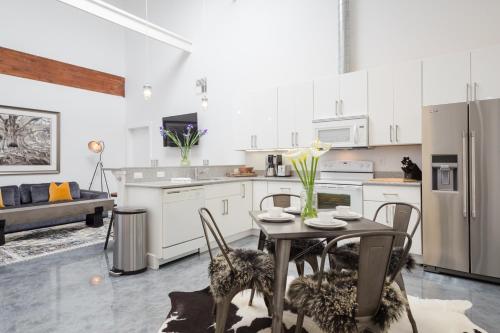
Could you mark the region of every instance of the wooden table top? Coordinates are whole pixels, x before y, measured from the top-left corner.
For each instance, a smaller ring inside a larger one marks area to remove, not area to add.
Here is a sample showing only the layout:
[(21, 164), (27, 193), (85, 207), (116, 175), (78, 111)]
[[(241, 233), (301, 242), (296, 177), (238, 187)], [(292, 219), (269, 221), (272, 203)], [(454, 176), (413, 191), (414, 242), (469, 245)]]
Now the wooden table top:
[(303, 220), (300, 216), (296, 216), (294, 220), (290, 222), (266, 222), (259, 220), (257, 216), (264, 211), (250, 211), (250, 215), (267, 237), (271, 239), (289, 239), (320, 238), (332, 238), (352, 233), (367, 231), (378, 231), (391, 230), (392, 228), (386, 225), (364, 218), (353, 221), (345, 221), (349, 224), (343, 228), (329, 230), (312, 228), (304, 224)]

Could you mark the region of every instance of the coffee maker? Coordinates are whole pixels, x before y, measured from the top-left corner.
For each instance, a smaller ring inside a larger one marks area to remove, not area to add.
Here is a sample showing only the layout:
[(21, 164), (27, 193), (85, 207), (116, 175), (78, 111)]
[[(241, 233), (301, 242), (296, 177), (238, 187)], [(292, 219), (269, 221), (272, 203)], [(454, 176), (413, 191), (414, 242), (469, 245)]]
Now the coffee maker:
[(276, 176), (277, 172), (277, 167), (276, 162), (277, 164), (277, 159), (276, 155), (267, 155), (266, 164), (266, 176), (268, 177), (272, 177)]

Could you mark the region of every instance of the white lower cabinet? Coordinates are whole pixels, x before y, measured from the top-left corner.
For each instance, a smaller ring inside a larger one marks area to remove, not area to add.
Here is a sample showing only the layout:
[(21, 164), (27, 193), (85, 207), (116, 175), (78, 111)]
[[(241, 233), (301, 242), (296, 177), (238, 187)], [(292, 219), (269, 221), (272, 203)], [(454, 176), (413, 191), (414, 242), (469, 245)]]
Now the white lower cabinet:
[(224, 237), (230, 236), (250, 229), (252, 228), (251, 218), (248, 213), (252, 208), (252, 182), (238, 182), (236, 183), (229, 183), (205, 186), (206, 190), (206, 200), (205, 207), (209, 209), (213, 216)]
[[(363, 206), (364, 218), (373, 219), (378, 208), (385, 203), (390, 202), (403, 202), (411, 204), (421, 209), (421, 202), (420, 198), (421, 188), (417, 186), (371, 185), (365, 185), (363, 188)], [(396, 206), (387, 206), (380, 211), (376, 221), (392, 227), (395, 207)], [(422, 220), (413, 237), (410, 253), (418, 255), (422, 255), (422, 234), (421, 230), (422, 224)], [(417, 214), (413, 211), (410, 221), (409, 233), (415, 225), (417, 218)]]

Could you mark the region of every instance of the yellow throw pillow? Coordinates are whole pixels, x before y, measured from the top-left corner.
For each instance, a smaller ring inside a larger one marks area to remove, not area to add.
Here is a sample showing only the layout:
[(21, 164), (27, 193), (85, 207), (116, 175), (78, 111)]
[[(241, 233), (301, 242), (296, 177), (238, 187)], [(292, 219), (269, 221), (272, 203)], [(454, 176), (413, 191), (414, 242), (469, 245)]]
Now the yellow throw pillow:
[(74, 200), (73, 199), (71, 195), (69, 183), (68, 182), (64, 182), (59, 185), (52, 181), (49, 187), (49, 202), (70, 201)]
[(2, 193), (2, 192), (0, 188), (0, 208), (4, 208), (5, 207), (3, 202)]

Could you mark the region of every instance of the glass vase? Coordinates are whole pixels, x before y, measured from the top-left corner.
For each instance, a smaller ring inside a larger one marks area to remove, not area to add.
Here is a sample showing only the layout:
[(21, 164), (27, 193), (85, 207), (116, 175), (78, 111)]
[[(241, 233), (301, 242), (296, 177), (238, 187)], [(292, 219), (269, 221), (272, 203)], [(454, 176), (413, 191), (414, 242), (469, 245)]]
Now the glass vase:
[(185, 167), (190, 166), (190, 150), (188, 149), (181, 149), (181, 158), (180, 165)]
[(314, 186), (306, 186), (301, 193), (301, 208), (302, 212), (301, 213), (301, 217), (305, 219), (313, 218), (317, 218), (317, 194), (315, 190), (314, 191)]

